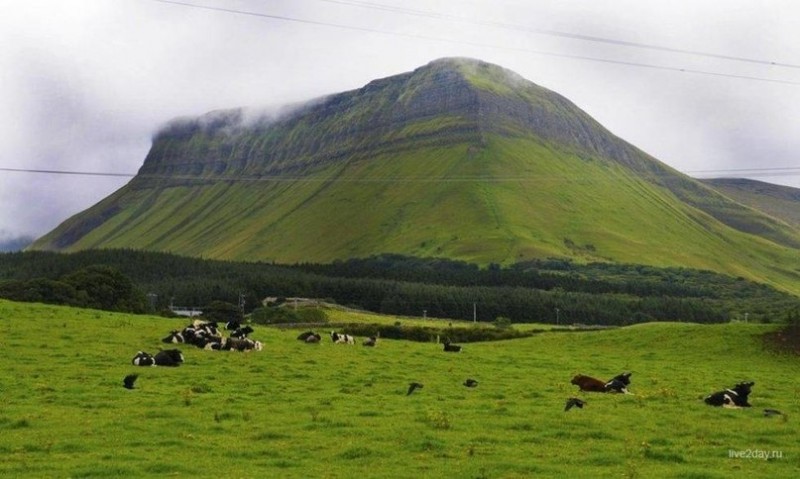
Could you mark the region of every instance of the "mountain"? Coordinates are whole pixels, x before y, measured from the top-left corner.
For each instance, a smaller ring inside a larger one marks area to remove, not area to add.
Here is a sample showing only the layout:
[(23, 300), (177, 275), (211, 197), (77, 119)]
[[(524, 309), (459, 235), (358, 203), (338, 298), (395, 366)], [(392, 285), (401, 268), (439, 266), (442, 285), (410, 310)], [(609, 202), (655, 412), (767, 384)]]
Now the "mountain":
[(160, 130), (137, 176), (123, 188), (36, 241), (31, 249), (70, 251), (98, 248), (136, 248), (212, 258), (283, 262), (323, 262), (382, 253), (446, 257), (483, 263), (509, 263), (533, 258), (568, 257), (580, 261), (609, 261), (706, 269), (766, 282), (800, 294), (800, 229), (748, 207), (676, 171), (619, 138), (565, 98), (500, 67), (472, 59), (450, 58), (433, 61), (411, 72), (376, 80), (357, 90), (334, 94), (268, 117), (244, 108), (212, 112), (200, 117), (175, 120)]
[(701, 181), (738, 202), (772, 216), (786, 223), (795, 228), (800, 228), (800, 188), (772, 184), (748, 179), (726, 178), (706, 179)]
[(0, 252), (12, 252), (21, 251), (33, 242), (35, 238), (28, 236), (20, 236), (14, 237), (0, 238)]

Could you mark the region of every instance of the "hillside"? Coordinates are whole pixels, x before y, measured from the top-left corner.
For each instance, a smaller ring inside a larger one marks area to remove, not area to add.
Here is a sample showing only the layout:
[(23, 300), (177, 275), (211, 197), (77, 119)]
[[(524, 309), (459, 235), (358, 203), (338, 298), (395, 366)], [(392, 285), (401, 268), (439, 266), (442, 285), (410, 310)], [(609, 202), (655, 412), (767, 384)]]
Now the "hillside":
[(447, 257), (482, 263), (508, 263), (543, 257), (570, 257), (580, 261), (609, 261), (707, 269), (763, 281), (800, 293), (800, 230), (746, 207), (677, 172), (610, 133), (570, 101), (497, 66), (469, 59), (441, 59), (407, 73), (371, 82), (363, 88), (323, 98), (269, 118), (244, 110), (217, 111), (199, 118), (175, 120), (160, 131), (137, 177), (123, 188), (38, 240), (31, 249), (72, 251), (95, 248), (136, 248), (212, 258), (282, 262), (323, 262), (382, 253)]
[(765, 213), (785, 222), (795, 228), (800, 228), (800, 189), (786, 186), (772, 184), (748, 179), (726, 178), (706, 179), (701, 181), (738, 202)]

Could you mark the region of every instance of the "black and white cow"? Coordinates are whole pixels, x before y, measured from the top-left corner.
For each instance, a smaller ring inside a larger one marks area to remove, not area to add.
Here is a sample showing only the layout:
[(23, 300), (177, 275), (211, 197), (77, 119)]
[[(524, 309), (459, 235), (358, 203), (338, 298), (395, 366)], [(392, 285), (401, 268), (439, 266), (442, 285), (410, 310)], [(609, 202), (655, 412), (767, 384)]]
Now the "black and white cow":
[(449, 339), (444, 342), (444, 349), (442, 349), (446, 352), (461, 352), (462, 348), (462, 346), (450, 343)]
[(330, 334), (333, 342), (339, 344), (356, 344), (353, 336), (346, 334), (338, 333), (332, 330)]
[(133, 365), (138, 366), (155, 366), (155, 360), (152, 355), (142, 351), (139, 351), (134, 357), (131, 361)]
[(169, 333), (169, 335), (161, 340), (164, 343), (182, 343), (186, 342), (183, 332), (181, 332), (174, 330)]
[(227, 330), (231, 331), (235, 331), (241, 327), (241, 322), (238, 320), (231, 320), (227, 322), (225, 326)]
[(191, 326), (198, 332), (202, 332), (205, 334), (215, 336), (220, 336), (217, 323), (214, 321), (210, 321), (194, 320)]
[(375, 347), (377, 343), (377, 336), (371, 336), (364, 340), (362, 344), (363, 344), (363, 346), (371, 347)]
[(155, 365), (160, 366), (165, 366), (176, 367), (183, 363), (184, 358), (180, 350), (176, 349), (169, 350), (163, 350), (157, 353), (154, 357)]
[(203, 336), (198, 338), (194, 344), (198, 347), (209, 350), (217, 350), (221, 349), (222, 344), (225, 338), (214, 336)]
[(241, 351), (239, 352), (255, 350), (258, 351), (262, 350), (263, 346), (261, 342), (253, 340), (249, 338), (235, 338), (231, 337), (223, 341), (220, 350), (233, 351)]
[(605, 392), (617, 393), (630, 394), (627, 388), (630, 384), (630, 377), (632, 373), (628, 372), (617, 375), (604, 384), (604, 388)]
[(751, 388), (754, 384), (754, 382), (741, 382), (732, 388), (713, 393), (704, 399), (705, 403), (712, 406), (718, 406), (732, 408), (747, 407), (751, 407), (748, 401), (748, 396), (751, 392)]
[(311, 336), (318, 336), (318, 334), (313, 332), (314, 331), (306, 331), (298, 335), (296, 339), (300, 341), (305, 341)]
[(233, 338), (244, 338), (248, 337), (248, 335), (254, 332), (253, 328), (249, 326), (243, 326), (245, 327), (240, 327), (231, 332), (230, 336)]

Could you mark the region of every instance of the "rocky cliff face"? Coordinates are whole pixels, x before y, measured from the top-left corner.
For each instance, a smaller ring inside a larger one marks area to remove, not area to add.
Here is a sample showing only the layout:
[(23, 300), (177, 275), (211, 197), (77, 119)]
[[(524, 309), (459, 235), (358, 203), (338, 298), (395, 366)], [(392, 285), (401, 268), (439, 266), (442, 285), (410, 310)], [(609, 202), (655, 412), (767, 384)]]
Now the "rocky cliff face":
[(174, 121), (155, 135), (152, 149), (139, 173), (143, 176), (174, 176), (189, 175), (195, 177), (243, 174), (256, 175), (295, 175), (321, 164), (397, 148), (409, 143), (429, 142), (442, 144), (466, 141), (481, 144), (485, 133), (508, 135), (538, 136), (543, 140), (606, 158), (614, 158), (633, 166), (642, 164), (637, 150), (614, 136), (564, 97), (536, 85), (501, 67), (470, 59), (441, 59), (408, 73), (373, 81), (362, 88), (319, 99), (276, 118), (248, 118), (243, 109), (213, 112), (199, 118)]

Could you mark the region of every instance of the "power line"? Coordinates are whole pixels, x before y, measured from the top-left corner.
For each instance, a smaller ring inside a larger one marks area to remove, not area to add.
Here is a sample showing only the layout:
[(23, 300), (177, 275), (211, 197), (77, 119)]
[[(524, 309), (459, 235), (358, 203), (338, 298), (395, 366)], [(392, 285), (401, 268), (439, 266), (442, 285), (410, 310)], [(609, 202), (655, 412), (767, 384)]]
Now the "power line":
[(696, 50), (676, 48), (660, 45), (607, 38), (546, 29), (540, 29), (518, 24), (479, 20), (435, 12), (393, 6), (364, 1), (332, 0), (316, 0), (321, 2), (377, 10), (414, 16), (431, 18), (478, 25), (494, 27), (537, 34), (584, 41), (673, 53), (685, 54), (710, 58), (772, 66), (800, 69), (800, 65), (738, 56), (721, 54)]
[(326, 22), (272, 14), (195, 4), (186, 2), (170, 0), (149, 0), (155, 2), (189, 8), (199, 9), (275, 20), (299, 23), (394, 36), (424, 40), (520, 52), (544, 56), (619, 65), (665, 71), (731, 78), (754, 81), (791, 85), (800, 85), (798, 81), (785, 80), (717, 72), (652, 64), (579, 55), (568, 54), (514, 47), (451, 39), (426, 35), (396, 32), (366, 27), (362, 27), (336, 23)]
[(61, 175), (95, 176), (108, 177), (135, 177), (137, 174), (126, 173), (104, 172), (81, 171), (69, 170), (52, 170), (38, 169), (14, 168), (0, 167), (0, 171), (7, 172), (34, 173), (44, 174)]
[[(495, 176), (484, 176), (416, 177), (376, 177), (356, 178), (338, 177), (333, 179), (298, 176), (265, 175), (257, 176), (235, 176), (213, 175), (204, 176), (190, 175), (171, 175), (84, 171), (72, 170), (53, 170), (0, 167), (0, 172), (27, 173), (57, 175), (69, 175), (103, 177), (113, 177), (172, 180), (265, 182), (285, 182), (290, 181), (323, 182), (386, 183), (392, 182), (421, 183), (456, 182), (501, 182), (524, 181), (587, 181), (590, 179), (573, 176), (545, 175), (510, 176), (501, 177)], [(685, 174), (712, 174), (723, 175), (744, 173), (748, 176), (765, 177), (790, 176), (800, 176), (800, 167), (771, 167), (767, 168), (696, 170), (681, 172)]]

